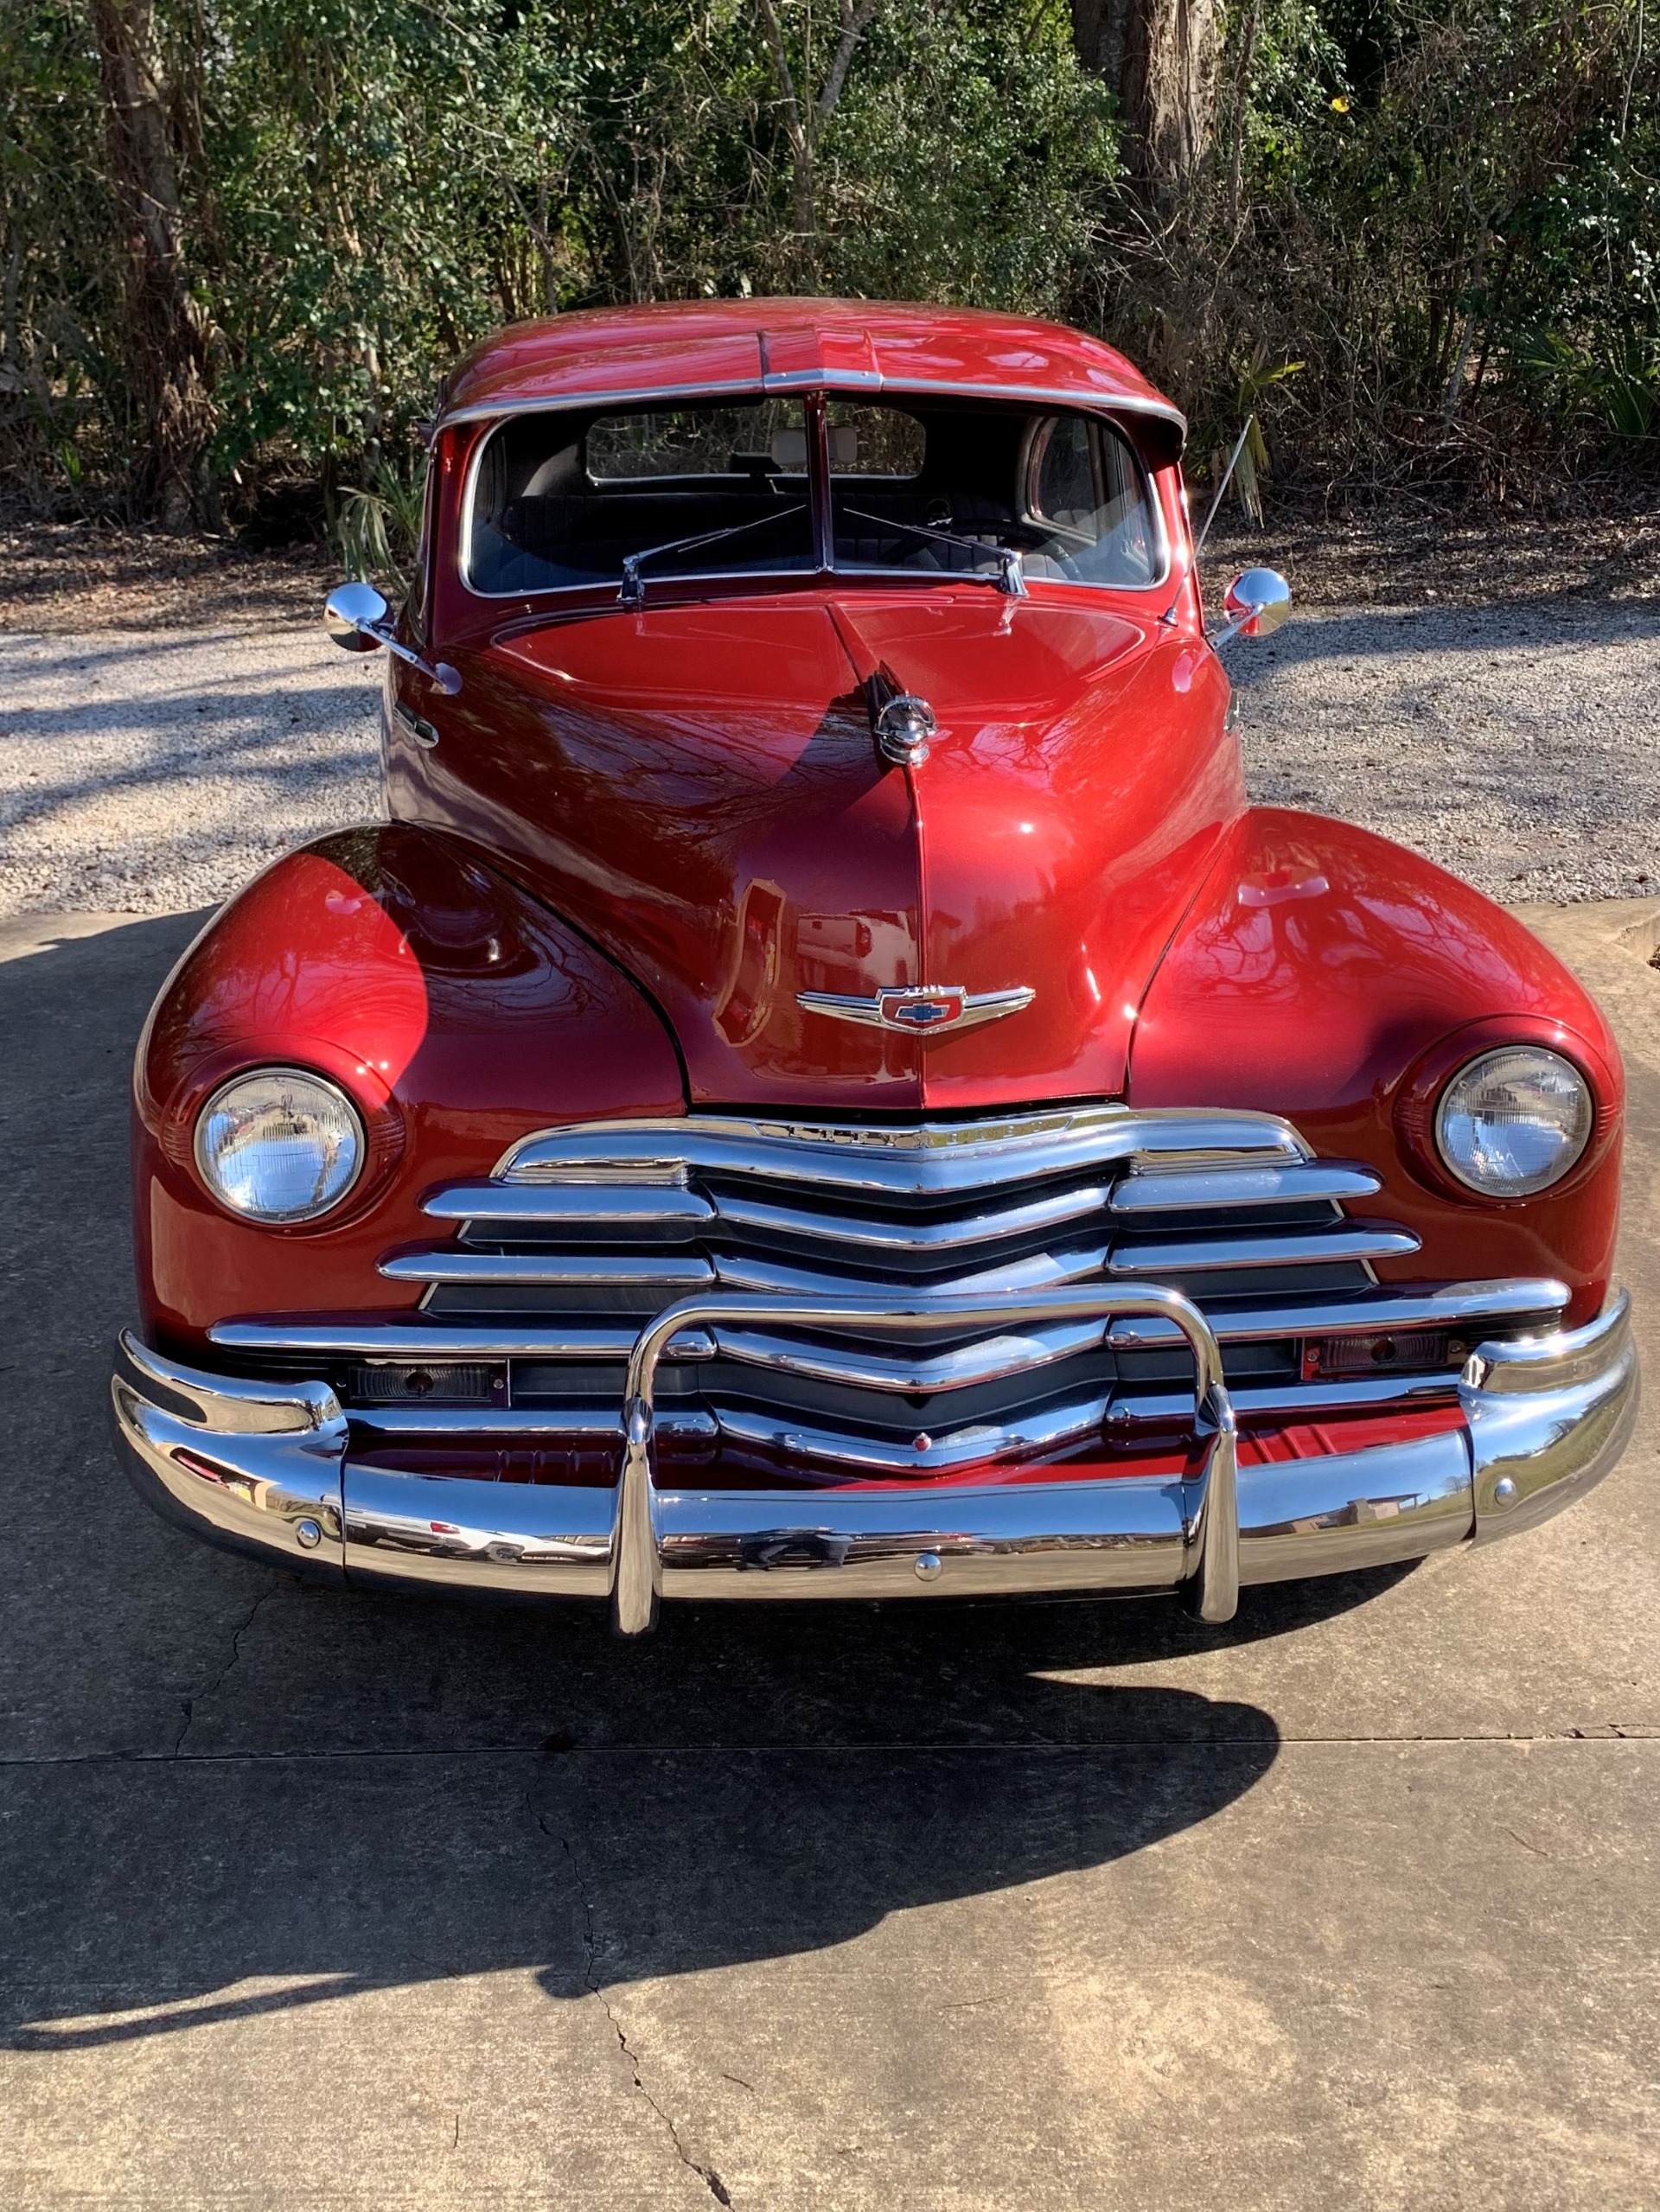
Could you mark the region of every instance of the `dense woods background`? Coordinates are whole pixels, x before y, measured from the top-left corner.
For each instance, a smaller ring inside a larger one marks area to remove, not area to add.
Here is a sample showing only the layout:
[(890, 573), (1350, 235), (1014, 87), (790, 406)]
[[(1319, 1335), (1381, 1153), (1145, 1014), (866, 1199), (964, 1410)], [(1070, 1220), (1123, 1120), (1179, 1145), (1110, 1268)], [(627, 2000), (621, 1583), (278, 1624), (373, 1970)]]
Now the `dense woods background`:
[(15, 503), (186, 524), (278, 526), (285, 506), (370, 526), (398, 515), (419, 459), (412, 429), (455, 354), (503, 320), (619, 300), (808, 290), (973, 302), (1060, 316), (1122, 343), (1194, 416), (1197, 469), (1257, 410), (1257, 467), (1353, 488), (1426, 483), (1491, 498), (1552, 479), (1652, 468), (1660, 440), (1660, 38), (1651, 0), (0, 0), (0, 481)]

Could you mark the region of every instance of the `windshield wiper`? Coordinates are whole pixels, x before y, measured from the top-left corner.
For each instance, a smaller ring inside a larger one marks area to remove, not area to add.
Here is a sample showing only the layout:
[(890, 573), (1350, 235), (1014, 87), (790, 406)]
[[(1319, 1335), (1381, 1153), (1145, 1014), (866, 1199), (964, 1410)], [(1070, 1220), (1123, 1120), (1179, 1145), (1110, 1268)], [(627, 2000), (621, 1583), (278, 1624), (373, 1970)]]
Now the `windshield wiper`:
[(622, 576), (618, 603), (626, 608), (639, 608), (645, 604), (645, 585), (638, 572), (642, 563), (662, 555), (713, 544), (754, 529), (764, 523), (780, 522), (806, 511), (806, 501), (790, 507), (753, 518), (736, 525), (653, 546), (625, 557), (622, 564)]
[(970, 575), (968, 580), (994, 583), (999, 590), (1013, 597), (1028, 596), (1021, 566), (1022, 555), (1017, 549), (999, 547), (948, 532), (844, 507), (841, 513), (850, 519), (864, 520), (884, 529), (896, 529), (964, 548), (978, 557), (989, 557), (999, 562), (1000, 574), (996, 578)]

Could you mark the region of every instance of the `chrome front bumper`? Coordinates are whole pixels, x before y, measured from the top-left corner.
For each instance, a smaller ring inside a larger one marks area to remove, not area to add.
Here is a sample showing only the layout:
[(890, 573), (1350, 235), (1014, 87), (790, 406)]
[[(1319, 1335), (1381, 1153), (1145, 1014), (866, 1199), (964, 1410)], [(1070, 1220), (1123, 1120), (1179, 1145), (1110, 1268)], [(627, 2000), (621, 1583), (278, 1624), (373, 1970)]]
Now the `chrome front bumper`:
[[(609, 1488), (501, 1483), (394, 1470), (354, 1457), (350, 1419), (328, 1384), (236, 1379), (178, 1365), (124, 1335), (112, 1393), (116, 1431), (135, 1483), (158, 1511), (213, 1542), (359, 1584), (399, 1584), (500, 1595), (608, 1597), (624, 1634), (650, 1627), (659, 1597), (773, 1598), (1181, 1590), (1203, 1619), (1230, 1618), (1240, 1586), (1394, 1563), (1536, 1526), (1593, 1486), (1616, 1463), (1637, 1418), (1639, 1377), (1625, 1294), (1580, 1330), (1480, 1346), (1458, 1380), (1462, 1424), (1406, 1442), (1242, 1468), (1216, 1343), (1197, 1308), (1160, 1287), (1121, 1284), (983, 1300), (884, 1310), (869, 1300), (684, 1299), (642, 1330), (629, 1363), (618, 1482)], [(653, 1478), (656, 1363), (678, 1329), (762, 1318), (781, 1326), (937, 1330), (942, 1323), (1131, 1315), (1162, 1315), (1179, 1326), (1194, 1356), (1199, 1415), (1192, 1470), (1184, 1476), (1034, 1479), (1033, 1470), (975, 1486), (926, 1482), (770, 1490), (665, 1488)]]

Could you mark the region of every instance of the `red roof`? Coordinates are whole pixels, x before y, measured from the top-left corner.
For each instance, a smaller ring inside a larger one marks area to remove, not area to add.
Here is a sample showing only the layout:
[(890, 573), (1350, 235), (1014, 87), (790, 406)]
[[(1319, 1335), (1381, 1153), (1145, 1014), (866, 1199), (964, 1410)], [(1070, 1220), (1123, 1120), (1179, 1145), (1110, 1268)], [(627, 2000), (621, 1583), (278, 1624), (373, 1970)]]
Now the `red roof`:
[(535, 406), (648, 398), (673, 393), (781, 392), (800, 388), (941, 392), (1066, 400), (1158, 418), (1183, 431), (1184, 419), (1126, 358), (1101, 341), (1057, 324), (978, 309), (823, 299), (759, 298), (699, 301), (586, 310), (511, 326), (472, 350), (447, 380), (441, 418), (477, 418)]

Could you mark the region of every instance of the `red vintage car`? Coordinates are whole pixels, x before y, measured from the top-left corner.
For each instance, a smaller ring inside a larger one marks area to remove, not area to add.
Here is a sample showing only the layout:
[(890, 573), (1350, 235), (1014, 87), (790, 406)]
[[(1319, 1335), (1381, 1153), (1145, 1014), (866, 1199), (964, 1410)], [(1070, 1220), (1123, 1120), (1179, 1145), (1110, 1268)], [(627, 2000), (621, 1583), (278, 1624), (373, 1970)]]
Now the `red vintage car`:
[(346, 830), (279, 860), (214, 918), (162, 990), (137, 1056), (136, 1214), (142, 1331), (124, 1337), (113, 1406), (134, 1477), (162, 1511), (206, 1538), (349, 1584), (609, 1599), (625, 1633), (649, 1626), (660, 1599), (1172, 1590), (1218, 1622), (1246, 1584), (1393, 1563), (1534, 1526), (1601, 1477), (1628, 1437), (1638, 1388), (1625, 1298), (1610, 1286), (1619, 1182), (1622, 1069), (1598, 1007), (1529, 932), (1413, 853), (1336, 820), (1247, 806), (1218, 638), (1276, 624), (1286, 588), (1261, 570), (1233, 586), (1224, 630), (1206, 634), (1182, 474), (1183, 418), (1120, 354), (1064, 328), (991, 314), (782, 299), (580, 313), (506, 331), (450, 376), (434, 424), (419, 572), (400, 613), (361, 583), (329, 602), (340, 643), (386, 650), (384, 825)]

